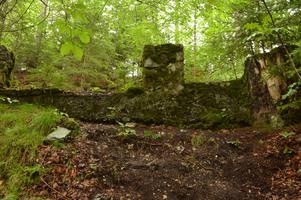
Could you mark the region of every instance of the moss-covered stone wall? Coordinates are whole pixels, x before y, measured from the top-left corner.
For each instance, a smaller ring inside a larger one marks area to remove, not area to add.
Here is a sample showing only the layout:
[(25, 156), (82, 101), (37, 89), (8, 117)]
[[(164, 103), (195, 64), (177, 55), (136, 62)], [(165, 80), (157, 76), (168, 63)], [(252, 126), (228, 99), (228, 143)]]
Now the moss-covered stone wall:
[(144, 81), (144, 88), (148, 91), (153, 91), (157, 90), (166, 92), (172, 94), (177, 94), (183, 89), (184, 79), (184, 49), (183, 45), (167, 44), (155, 46), (151, 45), (146, 45), (144, 48), (142, 62)]
[(56, 89), (37, 90), (0, 90), (0, 96), (5, 96), (18, 99), (24, 102), (37, 103), (44, 105), (53, 106), (64, 112), (68, 113), (69, 116), (86, 121), (101, 122), (113, 122), (117, 121), (128, 122), (140, 122), (148, 124), (163, 124), (199, 128), (218, 128), (235, 127), (250, 124), (248, 97), (245, 95), (244, 84), (239, 81), (230, 81), (232, 82), (210, 83), (202, 83), (186, 84), (184, 89), (177, 95), (172, 95), (167, 93), (149, 92), (144, 92), (141, 90), (137, 93), (132, 89), (125, 93), (113, 94), (77, 93), (64, 92)]

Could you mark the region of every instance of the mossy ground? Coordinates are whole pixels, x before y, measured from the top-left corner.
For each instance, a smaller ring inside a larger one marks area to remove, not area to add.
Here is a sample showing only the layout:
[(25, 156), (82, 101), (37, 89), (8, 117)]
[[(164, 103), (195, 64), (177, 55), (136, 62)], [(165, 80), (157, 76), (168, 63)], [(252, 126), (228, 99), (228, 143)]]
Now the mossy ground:
[(35, 159), (37, 154), (38, 148), (43, 142), (48, 133), (59, 124), (59, 122), (64, 118), (54, 108), (45, 108), (30, 104), (20, 104), (12, 101), (6, 98), (1, 98), (0, 107), (0, 188), (0, 198), (13, 200), (14, 199), (19, 199), (19, 195), (22, 190), (22, 188), (39, 180), (38, 177), (44, 172), (44, 168), (35, 162)]

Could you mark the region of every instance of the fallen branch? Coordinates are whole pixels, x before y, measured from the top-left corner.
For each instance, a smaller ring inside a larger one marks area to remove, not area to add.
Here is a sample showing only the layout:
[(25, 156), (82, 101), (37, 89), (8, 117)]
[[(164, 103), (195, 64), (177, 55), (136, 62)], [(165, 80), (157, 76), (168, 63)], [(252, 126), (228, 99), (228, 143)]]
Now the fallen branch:
[(40, 180), (48, 187), (56, 193), (68, 200), (73, 200), (71, 198), (67, 197), (57, 190), (49, 185), (41, 176)]

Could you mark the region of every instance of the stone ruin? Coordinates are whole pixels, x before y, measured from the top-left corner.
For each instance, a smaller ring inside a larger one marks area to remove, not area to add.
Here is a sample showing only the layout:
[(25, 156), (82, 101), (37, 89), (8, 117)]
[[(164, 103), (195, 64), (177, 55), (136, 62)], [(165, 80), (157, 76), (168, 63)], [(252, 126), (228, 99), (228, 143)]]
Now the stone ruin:
[[(245, 76), (248, 87), (250, 99), (250, 107), (254, 123), (267, 123), (272, 124), (274, 123), (281, 124), (281, 120), (279, 114), (276, 107), (282, 100), (282, 96), (286, 93), (288, 84), (297, 81), (295, 80), (290, 80), (284, 76), (284, 71), (292, 67), (288, 64), (288, 57), (285, 49), (280, 46), (280, 47), (273, 49), (269, 52), (264, 53), (255, 55), (247, 58), (245, 65), (245, 71), (244, 76)], [(291, 52), (295, 47), (287, 46), (286, 48)]]
[(144, 89), (147, 91), (161, 90), (162, 91), (173, 94), (177, 94), (184, 89), (184, 49), (183, 45), (165, 44), (156, 46), (150, 45), (146, 45), (144, 48), (142, 63), (144, 79)]
[(95, 93), (86, 95), (52, 89), (20, 90), (0, 90), (0, 95), (18, 99), (21, 101), (53, 106), (73, 117), (84, 121), (103, 122), (140, 122), (148, 124), (163, 124), (206, 129), (211, 128), (230, 128), (253, 125), (276, 127), (283, 125), (282, 119), (289, 121), (293, 118), (301, 121), (301, 109), (294, 111), (292, 115), (277, 111), (276, 106), (284, 92), (287, 83), (281, 74), (266, 75), (273, 66), (285, 65), (287, 59), (281, 48), (277, 48), (268, 53), (251, 56), (245, 61), (245, 73), (242, 79), (223, 82), (193, 83), (184, 83), (184, 54), (182, 45), (164, 44), (165, 45), (153, 46), (147, 45), (144, 49), (142, 64), (144, 79), (144, 88), (131, 88), (127, 92), (110, 94)]
[(5, 46), (1, 45), (0, 46), (0, 88), (6, 88), (10, 87), (11, 75), (12, 72), (14, 68), (15, 62), (15, 58), (13, 52), (9, 51)]

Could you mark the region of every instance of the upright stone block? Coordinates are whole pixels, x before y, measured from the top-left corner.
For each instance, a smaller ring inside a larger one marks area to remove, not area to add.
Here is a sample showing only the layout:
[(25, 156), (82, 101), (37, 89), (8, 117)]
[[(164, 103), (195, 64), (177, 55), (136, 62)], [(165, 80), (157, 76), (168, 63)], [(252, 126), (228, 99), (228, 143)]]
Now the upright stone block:
[(13, 69), (15, 64), (15, 58), (13, 52), (9, 51), (5, 46), (1, 45), (0, 46), (0, 88), (6, 88), (10, 87), (11, 75)]
[(258, 54), (248, 58), (245, 63), (245, 74), (246, 80), (248, 84), (250, 96), (251, 109), (251, 113), (255, 124), (270, 124), (276, 127), (282, 125), (282, 121), (276, 108), (276, 104), (281, 100), (282, 95), (286, 92), (287, 84), (283, 74), (281, 73), (283, 72), (282, 68), (286, 68), (289, 66), (284, 66), (287, 60), (285, 51), (283, 47), (279, 47), (274, 49), (268, 53)]
[(184, 49), (183, 45), (167, 44), (155, 46), (151, 45), (146, 45), (144, 48), (142, 64), (143, 69), (144, 81), (144, 88), (148, 91), (160, 90), (169, 93), (173, 94), (177, 94), (184, 88), (183, 84), (184, 84)]

